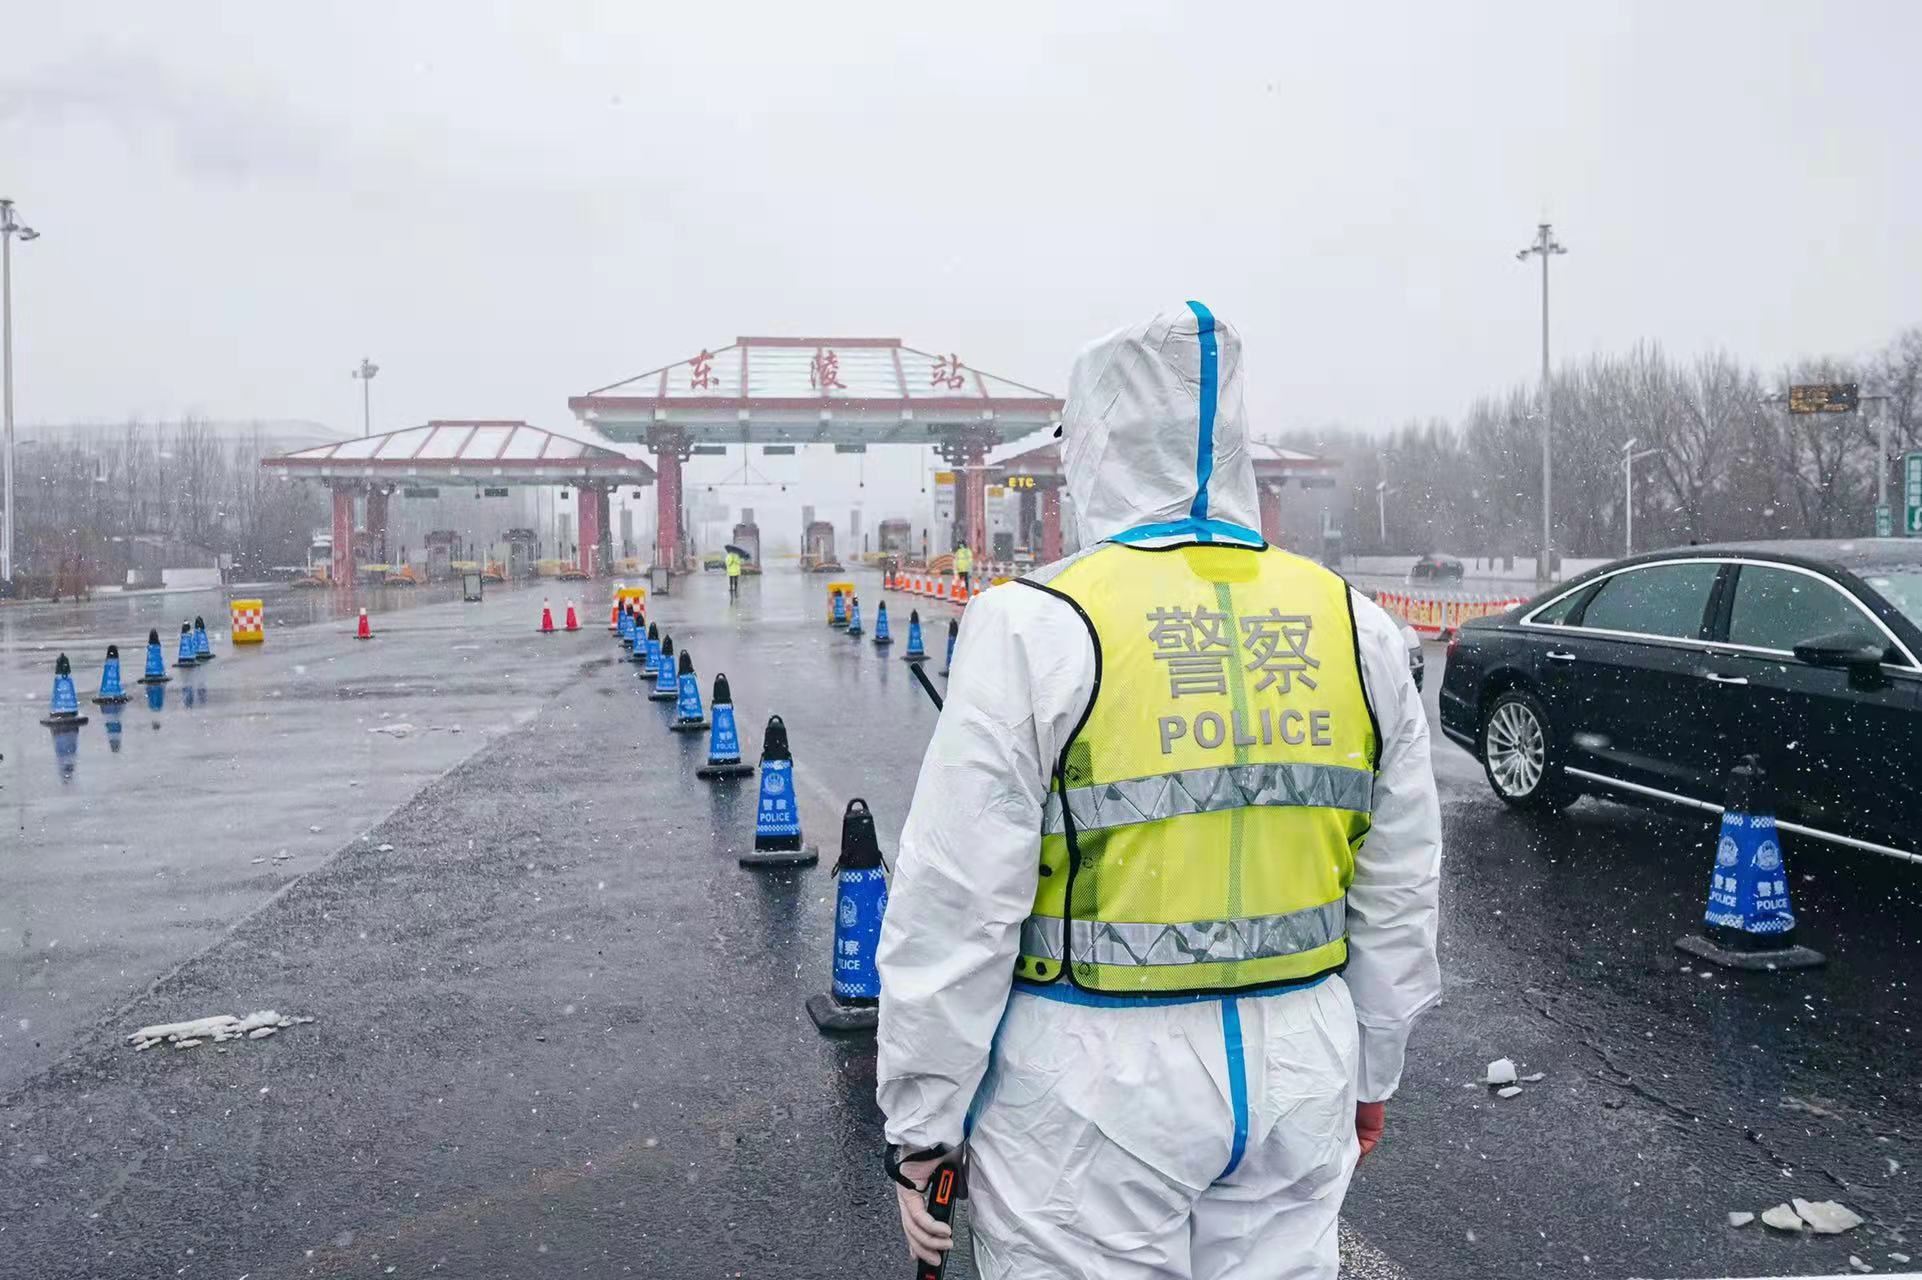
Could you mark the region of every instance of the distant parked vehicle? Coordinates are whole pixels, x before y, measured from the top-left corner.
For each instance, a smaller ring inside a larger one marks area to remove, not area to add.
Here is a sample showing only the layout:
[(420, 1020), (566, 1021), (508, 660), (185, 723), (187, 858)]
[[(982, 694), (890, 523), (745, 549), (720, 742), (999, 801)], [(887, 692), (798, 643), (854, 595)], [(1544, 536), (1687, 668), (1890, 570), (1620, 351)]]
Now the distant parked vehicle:
[(1464, 567), (1462, 561), (1455, 557), (1439, 553), (1430, 553), (1421, 557), (1410, 569), (1407, 581), (1411, 583), (1434, 581), (1460, 581), (1464, 576)]
[(1774, 792), (1779, 824), (1789, 832), (1922, 862), (1922, 659), (1922, 540), (1864, 539), (1851, 541), (1778, 541), (1692, 547), (1644, 555), (1600, 567), (1501, 616), (1466, 621), (1450, 649), (1439, 704), (1443, 733), (1480, 759), (1496, 796), (1514, 806), (1556, 810), (1590, 791), (1618, 800), (1719, 811), (1728, 770), (1748, 754), (1758, 755)]

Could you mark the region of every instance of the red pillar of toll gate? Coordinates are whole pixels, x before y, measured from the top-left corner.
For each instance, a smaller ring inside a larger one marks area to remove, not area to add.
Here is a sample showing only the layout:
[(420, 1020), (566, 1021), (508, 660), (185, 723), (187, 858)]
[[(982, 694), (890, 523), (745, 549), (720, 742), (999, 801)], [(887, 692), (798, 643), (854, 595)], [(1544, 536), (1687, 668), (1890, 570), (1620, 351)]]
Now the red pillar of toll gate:
[(355, 527), (355, 490), (344, 486), (333, 486), (332, 491), (331, 549), (330, 580), (336, 587), (351, 586), (353, 575), (352, 540)]
[(582, 574), (591, 578), (608, 565), (605, 545), (609, 527), (609, 495), (605, 485), (591, 484), (579, 489), (578, 510), (579, 569)]
[(1040, 496), (1041, 514), (1041, 534), (1040, 563), (1047, 564), (1060, 559), (1063, 553), (1061, 496), (1059, 489), (1051, 487), (1042, 491)]
[(683, 432), (672, 428), (662, 428), (649, 432), (649, 444), (655, 455), (657, 476), (657, 538), (656, 565), (667, 567), (670, 572), (682, 572), (681, 545), (683, 483), (683, 466), (689, 446)]

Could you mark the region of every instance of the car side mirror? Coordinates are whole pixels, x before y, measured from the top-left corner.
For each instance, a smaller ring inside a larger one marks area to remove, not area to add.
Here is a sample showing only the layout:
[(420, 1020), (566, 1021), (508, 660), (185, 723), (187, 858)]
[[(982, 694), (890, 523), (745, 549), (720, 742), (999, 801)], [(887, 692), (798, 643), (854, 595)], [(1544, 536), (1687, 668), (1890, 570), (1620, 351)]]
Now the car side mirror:
[(1812, 638), (1796, 644), (1793, 651), (1798, 660), (1813, 666), (1848, 670), (1852, 683), (1864, 687), (1880, 687), (1885, 680), (1880, 667), (1887, 655), (1886, 646), (1858, 632), (1839, 632)]

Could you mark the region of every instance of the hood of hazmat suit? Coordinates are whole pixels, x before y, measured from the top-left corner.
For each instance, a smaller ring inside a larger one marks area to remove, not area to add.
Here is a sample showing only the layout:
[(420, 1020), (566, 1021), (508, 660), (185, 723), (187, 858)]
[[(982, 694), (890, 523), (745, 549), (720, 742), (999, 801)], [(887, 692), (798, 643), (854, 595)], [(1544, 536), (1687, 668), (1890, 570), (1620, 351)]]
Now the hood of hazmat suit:
[[(966, 608), (948, 689), (904, 829), (878, 955), (882, 980), (877, 1090), (889, 1141), (911, 1149), (970, 1144), (973, 1254), (981, 1276), (1336, 1276), (1338, 1211), (1357, 1156), (1355, 1104), (1395, 1092), (1411, 1022), (1440, 996), (1434, 941), (1441, 830), (1424, 717), (1398, 626), (1368, 598), (1350, 593), (1362, 676), (1381, 742), (1370, 823), (1347, 895), (1348, 969), (1302, 986), (1244, 996), (1101, 996), (1064, 981), (1036, 985), (1012, 980), (1022, 926), (1035, 902), (1043, 812), (1056, 764), (1096, 696), (1098, 662), (1087, 624), (1045, 583), (1075, 558), (1202, 543), (1282, 556), (1263, 545), (1244, 410), (1241, 336), (1199, 303), (1187, 303), (1097, 340), (1076, 357), (1063, 416), (1062, 455), (1082, 548), (1074, 557), (977, 596)], [(1123, 696), (1118, 669), (1100, 675), (1102, 697)]]
[(1219, 536), (1258, 540), (1258, 504), (1252, 459), (1247, 450), (1242, 351), (1238, 332), (1200, 307), (1164, 311), (1146, 323), (1122, 329), (1087, 346), (1075, 360), (1062, 425), (1064, 474), (1073, 503), (1080, 543), (1085, 549), (1109, 538), (1141, 539), (1143, 529), (1207, 540)]

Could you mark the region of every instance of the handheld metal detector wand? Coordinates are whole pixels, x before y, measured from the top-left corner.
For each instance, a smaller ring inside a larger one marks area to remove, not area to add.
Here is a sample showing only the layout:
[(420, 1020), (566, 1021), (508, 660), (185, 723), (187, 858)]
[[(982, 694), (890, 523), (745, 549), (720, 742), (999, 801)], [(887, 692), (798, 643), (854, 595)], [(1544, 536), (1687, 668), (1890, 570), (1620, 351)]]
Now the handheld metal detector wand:
[(941, 694), (937, 691), (919, 663), (910, 664), (910, 670), (938, 711), (944, 707), (944, 700)]
[[(960, 1170), (961, 1158), (956, 1151), (944, 1158), (931, 1175), (926, 1189), (924, 1202), (928, 1212), (937, 1222), (952, 1224), (957, 1199), (963, 1194)], [(916, 1260), (914, 1275), (915, 1280), (942, 1280), (948, 1253), (942, 1253), (940, 1262), (932, 1264)]]

